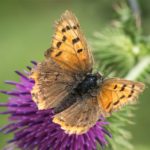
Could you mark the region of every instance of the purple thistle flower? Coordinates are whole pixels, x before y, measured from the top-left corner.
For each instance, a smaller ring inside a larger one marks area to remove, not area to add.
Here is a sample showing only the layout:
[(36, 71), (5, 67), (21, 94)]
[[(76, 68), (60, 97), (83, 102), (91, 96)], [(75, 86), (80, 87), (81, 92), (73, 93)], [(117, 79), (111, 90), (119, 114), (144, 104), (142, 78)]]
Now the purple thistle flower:
[[(47, 150), (51, 149), (56, 150), (91, 150), (96, 149), (98, 143), (103, 149), (107, 143), (105, 136), (111, 137), (110, 133), (103, 127), (108, 124), (101, 116), (100, 120), (86, 133), (81, 135), (69, 135), (64, 132), (60, 127), (60, 126), (52, 122), (53, 115), (52, 110), (38, 110), (36, 105), (32, 99), (31, 94), (31, 90), (35, 82), (27, 77), (30, 72), (26, 72), (26, 76), (19, 72), (17, 70), (16, 72), (20, 77), (20, 82), (5, 81), (7, 84), (14, 85), (15, 89), (11, 91), (0, 91), (1, 93), (9, 95), (9, 100), (5, 103), (0, 103), (0, 107), (6, 107), (8, 111), (0, 112), (0, 114), (10, 114), (9, 120), (11, 122), (0, 130), (1, 131), (6, 134), (10, 133), (14, 133), (14, 138), (7, 142), (11, 145), (8, 144), (6, 149), (16, 149), (14, 146), (18, 147), (24, 150), (31, 150), (35, 149), (40, 150)], [(35, 65), (37, 63), (31, 62)], [(32, 68), (26, 67), (30, 70)]]

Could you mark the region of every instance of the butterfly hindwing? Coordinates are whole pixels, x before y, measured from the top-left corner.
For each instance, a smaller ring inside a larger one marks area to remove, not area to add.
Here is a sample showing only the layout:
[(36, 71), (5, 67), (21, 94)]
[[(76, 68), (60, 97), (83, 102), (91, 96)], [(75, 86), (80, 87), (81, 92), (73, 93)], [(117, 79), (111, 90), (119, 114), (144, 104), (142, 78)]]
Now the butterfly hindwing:
[(121, 107), (129, 103), (135, 103), (138, 96), (144, 89), (144, 84), (140, 82), (135, 82), (127, 80), (117, 78), (114, 78), (110, 79), (106, 79), (103, 84), (98, 95), (98, 98), (99, 104), (102, 110), (105, 115), (110, 115), (111, 113), (111, 112), (119, 110)]
[(62, 129), (64, 129), (66, 133), (71, 134), (82, 134), (88, 131), (95, 123), (99, 118), (100, 116), (100, 110), (98, 104), (97, 98), (89, 95), (88, 96), (84, 96), (81, 100), (81, 97), (75, 97), (77, 98), (77, 102), (75, 103), (67, 109), (62, 112), (55, 115), (53, 119), (53, 123), (54, 122), (60, 125)]
[(64, 69), (65, 69), (71, 72), (78, 73), (84, 73), (84, 74), (92, 70), (93, 60), (92, 55), (84, 37), (83, 33), (81, 32), (79, 23), (77, 19), (70, 11), (66, 11), (62, 16), (60, 20), (56, 23), (55, 32), (54, 37), (53, 35), (52, 45), (51, 47), (45, 54), (47, 58), (51, 57), (52, 59)]

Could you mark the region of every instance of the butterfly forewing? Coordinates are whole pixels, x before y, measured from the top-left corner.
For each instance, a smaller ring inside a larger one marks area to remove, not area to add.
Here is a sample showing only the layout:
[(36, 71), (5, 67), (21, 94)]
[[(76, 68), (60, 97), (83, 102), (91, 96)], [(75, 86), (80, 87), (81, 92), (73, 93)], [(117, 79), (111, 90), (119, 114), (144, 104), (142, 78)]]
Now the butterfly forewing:
[(38, 64), (32, 71), (31, 78), (35, 80), (35, 84), (32, 90), (32, 95), (33, 99), (36, 103), (39, 109), (46, 109), (53, 108), (60, 104), (60, 103), (71, 91), (86, 73), (91, 71), (93, 62), (92, 56), (82, 33), (80, 30), (79, 22), (71, 12), (67, 11), (62, 15), (61, 20), (57, 22), (51, 48), (47, 50), (45, 54), (46, 58), (43, 62)]
[(114, 78), (110, 79), (106, 79), (103, 84), (98, 95), (98, 98), (99, 104), (105, 116), (106, 115), (110, 115), (111, 113), (111, 112), (119, 110), (121, 107), (129, 103), (133, 103), (137, 102), (135, 101), (139, 95), (144, 89), (144, 84), (140, 82), (135, 82), (127, 80), (117, 78)]
[(62, 67), (62, 68), (67, 70), (71, 72), (78, 73), (84, 73), (84, 74), (91, 71), (93, 63), (93, 60), (92, 55), (87, 44), (82, 32), (81, 32), (79, 23), (77, 19), (71, 12), (67, 11), (62, 15), (61, 20), (56, 23), (55, 33), (53, 37), (52, 44), (51, 48), (46, 52), (46, 57), (48, 58), (50, 57)]
[(32, 99), (34, 100), (38, 107), (38, 109), (47, 109), (55, 107), (63, 100), (63, 98), (67, 96), (70, 92), (75, 84), (75, 79), (74, 81), (73, 75), (63, 70), (54, 62), (50, 59), (44, 61), (43, 62), (38, 64), (32, 71), (31, 75), (30, 76), (33, 80), (34, 78), (35, 84), (31, 92), (32, 94)]

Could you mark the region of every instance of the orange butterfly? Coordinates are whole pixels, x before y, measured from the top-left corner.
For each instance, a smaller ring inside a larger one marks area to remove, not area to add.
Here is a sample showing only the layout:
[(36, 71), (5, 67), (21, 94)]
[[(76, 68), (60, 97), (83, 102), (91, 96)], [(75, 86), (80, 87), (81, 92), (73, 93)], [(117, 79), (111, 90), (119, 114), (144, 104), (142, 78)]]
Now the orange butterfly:
[(64, 129), (66, 133), (71, 134), (82, 134), (86, 132), (96, 123), (100, 116), (100, 115), (107, 116), (111, 115), (111, 113), (118, 110), (123, 106), (129, 103), (133, 103), (138, 96), (144, 89), (144, 84), (139, 82), (135, 82), (117, 78), (112, 78), (106, 79), (99, 73), (92, 73), (93, 63), (93, 57), (84, 37), (82, 32), (81, 32), (79, 23), (77, 19), (70, 11), (66, 11), (56, 25), (55, 34), (53, 38), (51, 48), (46, 51), (45, 55), (46, 59), (40, 63), (32, 70), (31, 77), (36, 82), (32, 90), (32, 96), (34, 101), (37, 105), (39, 110), (41, 110), (53, 108), (55, 114), (52, 122), (59, 124), (63, 130)]

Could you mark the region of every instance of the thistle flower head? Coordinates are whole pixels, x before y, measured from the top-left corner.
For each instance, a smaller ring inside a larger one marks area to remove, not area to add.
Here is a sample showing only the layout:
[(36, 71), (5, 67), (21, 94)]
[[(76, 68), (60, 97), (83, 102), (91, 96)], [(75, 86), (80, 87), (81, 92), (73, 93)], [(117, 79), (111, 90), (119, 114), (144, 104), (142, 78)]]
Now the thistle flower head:
[[(9, 124), (0, 130), (7, 134), (10, 133), (14, 133), (14, 138), (7, 142), (11, 143), (11, 146), (7, 146), (7, 149), (11, 149), (15, 146), (21, 149), (27, 149), (31, 150), (36, 149), (42, 150), (55, 149), (60, 150), (58, 149), (64, 150), (68, 149), (71, 150), (75, 150), (80, 149), (84, 150), (89, 149), (96, 149), (98, 143), (102, 148), (107, 144), (105, 136), (111, 136), (104, 126), (108, 124), (104, 119), (105, 118), (101, 118), (87, 133), (80, 135), (69, 135), (64, 132), (59, 125), (52, 122), (53, 115), (52, 110), (38, 110), (36, 104), (32, 100), (31, 94), (31, 90), (34, 84), (34, 81), (28, 78), (28, 72), (24, 75), (18, 71), (16, 72), (20, 77), (20, 82), (16, 82), (8, 81), (5, 83), (13, 85), (16, 87), (11, 91), (1, 91), (1, 93), (9, 95), (9, 100), (5, 103), (0, 103), (0, 107), (6, 107), (7, 111), (0, 113), (1, 114), (10, 114), (9, 120), (10, 120)], [(30, 66), (27, 68), (31, 70)], [(35, 65), (37, 63), (33, 62)]]

